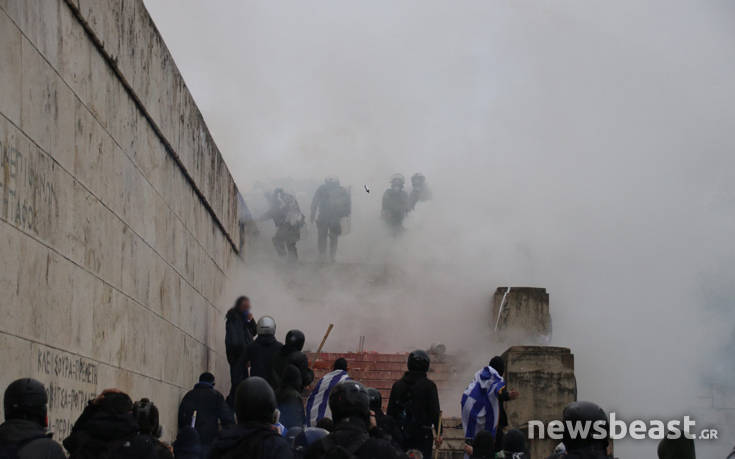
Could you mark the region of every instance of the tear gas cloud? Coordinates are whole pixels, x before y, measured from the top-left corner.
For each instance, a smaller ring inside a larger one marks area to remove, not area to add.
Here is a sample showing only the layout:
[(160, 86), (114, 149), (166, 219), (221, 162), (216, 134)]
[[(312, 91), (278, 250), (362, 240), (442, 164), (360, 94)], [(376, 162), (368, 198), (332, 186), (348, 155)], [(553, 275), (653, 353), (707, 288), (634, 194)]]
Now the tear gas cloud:
[[(272, 223), (260, 223), (261, 237), (250, 245), (245, 266), (235, 269), (223, 306), (241, 292), (251, 295), (258, 313), (271, 313), (278, 321), (280, 335), (289, 328), (302, 327), (314, 349), (329, 321), (337, 325), (326, 349), (353, 350), (363, 334), (370, 350), (401, 351), (441, 342), (479, 366), (504, 349), (490, 344), (490, 296), (497, 286), (541, 285), (550, 292), (554, 345), (570, 346), (575, 356), (579, 398), (592, 400), (624, 417), (671, 417), (690, 412), (732, 434), (735, 420), (733, 345), (735, 265), (735, 186), (735, 6), (730, 2), (656, 1), (422, 2), (207, 2), (155, 0), (146, 2), (250, 207), (258, 213), (263, 190), (280, 184), (296, 194), (306, 216), (313, 191), (326, 175), (335, 174), (353, 191), (352, 232), (341, 239), (337, 265), (317, 268), (313, 228), (298, 243), (304, 265), (287, 266), (272, 259)], [(424, 172), (435, 197), (410, 215), (403, 238), (389, 238), (379, 220), (381, 194), (394, 173)], [(621, 457), (649, 457), (655, 444), (621, 441), (616, 450)], [(732, 446), (726, 441), (716, 445), (697, 442), (698, 449), (723, 455)], [(725, 386), (730, 399), (712, 396), (712, 385)]]

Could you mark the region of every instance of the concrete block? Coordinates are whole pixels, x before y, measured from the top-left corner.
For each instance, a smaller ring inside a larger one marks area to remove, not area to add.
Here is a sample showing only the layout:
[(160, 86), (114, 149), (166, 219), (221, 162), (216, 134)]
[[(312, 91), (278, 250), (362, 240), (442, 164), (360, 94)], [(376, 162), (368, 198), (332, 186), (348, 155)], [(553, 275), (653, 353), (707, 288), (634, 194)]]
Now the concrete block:
[(2, 45), (0, 48), (0, 112), (15, 124), (20, 126), (21, 100), (21, 35), (20, 31), (4, 11), (0, 11), (0, 42)]
[[(563, 408), (569, 403), (576, 400), (577, 392), (573, 356), (568, 348), (541, 346), (515, 346), (506, 350), (502, 356), (506, 364), (505, 376), (508, 387), (520, 391), (521, 397), (504, 405), (506, 411), (510, 428), (518, 428), (526, 431), (528, 420), (540, 420), (547, 423), (553, 420), (561, 419)], [(549, 440), (534, 440), (530, 446), (531, 458), (543, 458), (553, 449), (556, 443)]]
[(25, 35), (50, 63), (55, 68), (58, 64), (59, 24), (59, 13), (60, 7), (66, 7), (61, 0), (27, 0), (19, 3), (20, 7), (18, 11), (18, 15), (16, 19), (17, 23)]
[(79, 12), (85, 19), (89, 25), (98, 35), (103, 45), (105, 51), (114, 58), (119, 55), (121, 46), (121, 35), (123, 15), (123, 9), (126, 3), (131, 3), (118, 0), (79, 0), (78, 5)]
[(55, 158), (66, 167), (73, 149), (73, 118), (67, 115), (74, 111), (74, 101), (72, 92), (59, 78), (34, 47), (24, 38), (22, 44), (22, 65), (23, 69), (21, 127), (25, 133), (45, 151)]
[(0, 308), (3, 312), (4, 317), (0, 324), (0, 332), (18, 334), (23, 331), (17, 327), (20, 320), (21, 325), (25, 320), (24, 316), (28, 307), (21, 304), (26, 300), (19, 297), (20, 253), (20, 241), (24, 236), (15, 228), (4, 221), (0, 221), (0, 256), (6, 268), (0, 271), (0, 289), (3, 293), (0, 297)]
[(91, 99), (91, 55), (94, 49), (83, 27), (74, 16), (70, 8), (65, 6), (59, 10), (60, 29), (59, 40), (59, 61), (58, 70), (63, 79), (72, 89), (77, 96), (87, 105)]
[(99, 294), (105, 285), (92, 275), (86, 271), (69, 266), (68, 269), (71, 274), (71, 287), (72, 297), (69, 305), (70, 313), (72, 318), (71, 327), (68, 331), (70, 342), (68, 346), (68, 351), (92, 356), (92, 351), (95, 347), (95, 336), (96, 332), (94, 320), (94, 311), (102, 301), (102, 295)]
[(73, 318), (71, 305), (73, 292), (69, 287), (72, 282), (72, 273), (74, 266), (62, 257), (44, 247), (45, 257), (44, 276), (31, 279), (41, 303), (32, 309), (31, 335), (37, 340), (57, 348), (70, 349), (72, 340), (69, 332), (72, 328)]
[[(34, 361), (32, 350), (32, 346), (30, 342), (15, 336), (0, 332), (0, 349), (4, 350), (0, 354), (0, 368), (7, 369), (13, 369), (13, 371), (4, 371), (0, 372), (0, 390), (4, 391), (9, 384), (17, 379), (24, 377), (29, 377), (34, 373), (32, 372)], [(4, 413), (2, 404), (0, 404), (0, 417), (5, 420)]]
[(491, 326), (495, 331), (495, 338), (500, 341), (508, 342), (514, 344), (523, 344), (548, 343), (551, 337), (551, 319), (549, 309), (549, 295), (544, 288), (520, 287), (498, 287), (492, 299), (492, 321)]
[(91, 354), (95, 359), (114, 365), (120, 365), (126, 356), (128, 345), (126, 340), (128, 323), (126, 319), (126, 307), (127, 303), (125, 297), (108, 285), (95, 279), (91, 282), (92, 286), (92, 309), (86, 312), (91, 315), (93, 330)]

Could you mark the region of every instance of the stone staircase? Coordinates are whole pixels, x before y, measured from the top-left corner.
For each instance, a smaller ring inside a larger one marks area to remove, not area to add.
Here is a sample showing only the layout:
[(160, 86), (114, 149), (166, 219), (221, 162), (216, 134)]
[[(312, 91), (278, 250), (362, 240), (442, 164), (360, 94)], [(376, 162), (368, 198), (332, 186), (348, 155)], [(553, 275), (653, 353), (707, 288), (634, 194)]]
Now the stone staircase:
[[(381, 392), (383, 399), (383, 411), (387, 408), (391, 388), (394, 382), (401, 378), (406, 370), (407, 353), (384, 354), (372, 352), (351, 352), (347, 353), (322, 353), (315, 359), (316, 355), (312, 353), (307, 354), (311, 366), (317, 380), (330, 371), (335, 360), (341, 357), (347, 359), (349, 376), (368, 387), (376, 388)], [(442, 406), (446, 403), (458, 403), (458, 395), (449, 393), (448, 389), (452, 378), (455, 373), (451, 363), (451, 357), (447, 356), (441, 360), (436, 360), (433, 355), (428, 377), (436, 383)], [(445, 431), (444, 436), (446, 441), (439, 452), (439, 459), (459, 458), (463, 457), (461, 451), (464, 444), (460, 420), (456, 418), (446, 418), (443, 423)]]
[[(373, 352), (350, 352), (346, 353), (321, 353), (315, 360), (315, 354), (311, 353), (307, 355), (315, 374), (316, 380), (332, 370), (332, 366), (335, 360), (341, 357), (346, 359), (348, 363), (348, 372), (351, 378), (360, 382), (367, 387), (371, 387), (379, 390), (383, 397), (383, 408), (387, 407), (390, 391), (394, 382), (401, 378), (406, 370), (406, 362), (408, 357), (407, 353), (384, 354)], [(442, 392), (447, 389), (453, 370), (448, 357), (443, 361), (432, 361), (428, 377), (436, 383), (441, 398)]]

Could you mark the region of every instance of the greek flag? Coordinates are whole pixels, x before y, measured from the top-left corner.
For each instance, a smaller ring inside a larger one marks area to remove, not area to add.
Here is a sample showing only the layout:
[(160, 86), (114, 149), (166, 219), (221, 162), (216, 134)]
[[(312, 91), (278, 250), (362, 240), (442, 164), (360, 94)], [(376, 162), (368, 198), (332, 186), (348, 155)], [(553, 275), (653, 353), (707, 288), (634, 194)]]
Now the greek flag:
[(307, 400), (306, 411), (308, 418), (308, 425), (313, 427), (322, 418), (331, 416), (328, 405), (329, 396), (333, 387), (345, 380), (350, 379), (347, 372), (343, 370), (334, 370), (320, 379)]
[(461, 401), (461, 416), (466, 438), (474, 438), (478, 431), (485, 430), (491, 432), (495, 436), (499, 415), (499, 407), (498, 394), (505, 386), (505, 381), (493, 367), (487, 366), (477, 372), (472, 381), (464, 392)]

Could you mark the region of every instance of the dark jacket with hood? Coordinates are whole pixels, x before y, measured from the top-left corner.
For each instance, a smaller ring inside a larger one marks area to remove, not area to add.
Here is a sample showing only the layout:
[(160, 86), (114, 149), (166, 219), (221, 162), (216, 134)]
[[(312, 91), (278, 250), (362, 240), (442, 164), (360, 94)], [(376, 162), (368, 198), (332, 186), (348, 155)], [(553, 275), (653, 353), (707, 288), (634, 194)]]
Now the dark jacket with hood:
[(410, 436), (412, 428), (429, 428), (438, 422), (440, 408), (436, 384), (427, 378), (426, 372), (418, 371), (407, 371), (402, 378), (394, 383), (391, 391), (387, 410), (387, 414), (397, 421), (400, 426), (404, 409), (410, 412), (409, 428), (406, 433)]
[(377, 427), (370, 431), (370, 435), (376, 438), (381, 438), (389, 441), (396, 447), (400, 448), (404, 441), (403, 434), (394, 419), (383, 412), (381, 408), (376, 410), (374, 409)]
[(70, 459), (120, 459), (124, 458), (145, 459), (158, 459), (171, 456), (170, 452), (156, 439), (148, 435), (140, 435), (140, 427), (132, 412), (132, 403), (127, 395), (121, 394), (109, 394), (99, 400), (90, 402), (75, 423), (70, 436), (64, 440), (63, 445), (70, 454)]
[(176, 439), (173, 444), (174, 453), (175, 459), (202, 459), (203, 452), (198, 433), (195, 429), (189, 426), (180, 426), (177, 435)]
[(250, 365), (250, 372), (249, 376), (258, 376), (265, 379), (274, 387), (272, 380), (272, 364), (274, 355), (283, 348), (283, 344), (276, 340), (275, 336), (271, 335), (259, 335), (254, 341), (247, 346), (246, 353), (246, 358)]
[(254, 319), (247, 321), (243, 313), (236, 308), (232, 307), (226, 314), (226, 333), (225, 337), (226, 353), (227, 358), (230, 365), (238, 363), (244, 355), (246, 347), (253, 341), (253, 337), (257, 334), (257, 325)]
[(406, 458), (405, 454), (401, 450), (397, 449), (387, 440), (371, 437), (368, 433), (368, 425), (366, 421), (358, 417), (349, 417), (336, 422), (334, 432), (310, 446), (305, 455), (305, 459), (320, 459), (334, 456), (336, 452), (342, 453), (340, 457), (347, 457), (351, 455), (360, 459), (383, 459)]
[(38, 423), (24, 419), (11, 419), (0, 425), (0, 452), (5, 448), (14, 448), (17, 453), (19, 459), (65, 459), (66, 456), (62, 447), (51, 438), (52, 434), (48, 432)]
[(280, 422), (288, 429), (296, 426), (303, 427), (306, 422), (303, 397), (301, 393), (302, 383), (300, 370), (293, 365), (289, 365), (285, 372), (279, 388), (276, 394), (277, 402), (280, 413)]
[(260, 459), (293, 459), (293, 454), (286, 440), (275, 432), (270, 425), (259, 423), (245, 423), (231, 426), (221, 432), (219, 436), (214, 442), (210, 451), (209, 459), (233, 459), (237, 458)]
[(308, 366), (308, 360), (305, 354), (300, 350), (292, 348), (286, 343), (278, 352), (273, 354), (271, 377), (273, 389), (277, 392), (280, 386), (285, 372), (289, 365), (293, 365), (301, 371), (302, 386), (301, 391), (305, 387), (309, 386), (314, 380), (314, 373)]
[(178, 424), (179, 429), (186, 426), (190, 426), (193, 412), (197, 410), (196, 427), (201, 445), (209, 445), (213, 442), (222, 426), (223, 428), (234, 423), (234, 415), (221, 393), (214, 389), (212, 385), (205, 382), (200, 382), (184, 396), (179, 407)]

